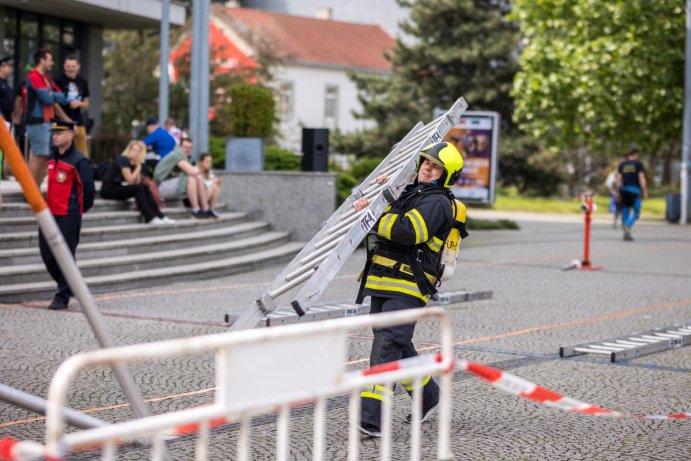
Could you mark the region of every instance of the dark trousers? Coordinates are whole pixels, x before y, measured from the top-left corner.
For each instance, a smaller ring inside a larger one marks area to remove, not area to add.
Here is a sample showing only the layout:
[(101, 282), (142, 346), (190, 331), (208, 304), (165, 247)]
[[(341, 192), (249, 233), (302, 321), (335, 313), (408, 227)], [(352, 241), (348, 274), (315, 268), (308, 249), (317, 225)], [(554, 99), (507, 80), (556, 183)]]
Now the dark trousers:
[[(416, 323), (403, 325), (373, 329), (374, 337), (370, 359), (370, 367), (381, 364), (417, 356), (418, 355), (412, 342)], [(376, 397), (381, 391), (376, 387), (364, 392), (361, 398), (361, 421), (380, 428), (381, 410), (381, 399)], [(415, 302), (398, 299), (378, 297), (372, 297), (370, 314), (390, 312), (419, 307)], [(429, 377), (423, 381), (423, 411), (437, 404), (439, 397), (439, 388), (433, 378)], [(412, 398), (412, 383), (402, 383)]]
[(155, 217), (161, 217), (163, 216), (148, 187), (142, 184), (128, 185), (123, 185), (115, 183), (104, 182), (101, 189), (101, 196), (106, 199), (125, 200), (134, 197), (138, 208), (147, 223)]
[[(58, 265), (57, 261), (49, 247), (48, 242), (39, 228), (39, 248), (42, 259), (49, 273), (56, 283), (58, 290), (55, 297), (68, 302), (72, 295), (72, 293)], [(55, 220), (74, 259), (79, 240), (82, 219), (81, 216), (54, 216)]]

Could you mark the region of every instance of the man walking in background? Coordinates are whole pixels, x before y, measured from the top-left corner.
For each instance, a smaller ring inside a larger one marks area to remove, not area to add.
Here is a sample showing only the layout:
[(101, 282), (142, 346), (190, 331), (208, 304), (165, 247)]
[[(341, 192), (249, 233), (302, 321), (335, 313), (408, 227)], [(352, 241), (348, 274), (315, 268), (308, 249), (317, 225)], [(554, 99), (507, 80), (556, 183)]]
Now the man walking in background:
[[(54, 145), (47, 165), (48, 173), (47, 204), (57, 224), (72, 255), (74, 258), (79, 240), (83, 213), (90, 209), (94, 201), (94, 189), (93, 170), (89, 161), (76, 148), (73, 143), (75, 123), (55, 119), (50, 127)], [(56, 281), (58, 290), (49, 306), (51, 310), (64, 309), (68, 307), (72, 293), (62, 272), (43, 234), (39, 228), (39, 247), (42, 258), (51, 277)]]
[(639, 159), (639, 151), (635, 148), (630, 150), (627, 155), (627, 159), (619, 164), (617, 171), (617, 184), (618, 198), (622, 207), (622, 218), (623, 240), (628, 241), (634, 241), (631, 232), (633, 226), (640, 215), (642, 198), (648, 199), (647, 185), (645, 175), (645, 170)]
[(67, 121), (75, 122), (74, 145), (85, 157), (89, 157), (87, 140), (86, 117), (84, 113), (89, 107), (90, 96), (88, 83), (86, 79), (79, 75), (80, 67), (80, 63), (75, 54), (68, 54), (64, 61), (63, 68), (64, 72), (60, 77), (56, 78), (55, 83), (60, 89), (71, 101), (61, 106), (67, 118)]

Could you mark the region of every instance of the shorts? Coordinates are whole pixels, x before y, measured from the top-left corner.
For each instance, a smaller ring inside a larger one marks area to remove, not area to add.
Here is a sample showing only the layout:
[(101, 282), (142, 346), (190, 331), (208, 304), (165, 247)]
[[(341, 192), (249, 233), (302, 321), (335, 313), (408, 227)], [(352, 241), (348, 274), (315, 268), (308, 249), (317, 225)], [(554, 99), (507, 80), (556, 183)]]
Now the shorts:
[(167, 179), (159, 184), (159, 189), (162, 199), (166, 200), (171, 199), (180, 198), (182, 194), (178, 191), (178, 184), (181, 177), (176, 177)]
[(26, 124), (26, 135), (29, 139), (29, 143), (32, 154), (36, 156), (48, 156), (50, 151), (50, 123), (43, 123), (39, 124)]

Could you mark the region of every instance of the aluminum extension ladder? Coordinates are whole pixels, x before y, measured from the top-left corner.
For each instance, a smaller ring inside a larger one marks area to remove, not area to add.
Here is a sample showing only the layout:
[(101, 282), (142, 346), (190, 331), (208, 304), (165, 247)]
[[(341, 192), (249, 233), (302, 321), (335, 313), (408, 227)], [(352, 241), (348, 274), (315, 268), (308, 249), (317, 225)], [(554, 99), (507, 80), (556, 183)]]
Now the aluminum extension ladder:
[[(420, 122), (399, 142), (379, 165), (363, 182), (358, 188), (331, 216), (312, 239), (275, 279), (267, 289), (230, 327), (231, 331), (253, 328), (265, 317), (279, 308), (279, 298), (287, 293), (295, 293), (285, 305), (291, 306), (299, 316), (303, 316), (317, 300), (382, 214), (386, 206), (398, 197), (415, 176), (419, 151), (427, 145), (442, 141), (447, 132), (459, 121), (468, 104), (460, 97), (448, 111), (427, 125)], [(352, 204), (361, 197), (368, 198), (370, 205), (357, 213)], [(376, 183), (376, 177), (383, 174), (389, 175), (389, 181), (382, 185)]]
[[(340, 302), (332, 302), (312, 306), (304, 316), (300, 317), (291, 309), (282, 310), (278, 309), (264, 318), (262, 322), (266, 327), (291, 324), (299, 321), (303, 322), (324, 320), (328, 319), (361, 315), (365, 315), (369, 313), (370, 308), (369, 304), (357, 304), (353, 301), (342, 301)], [(438, 292), (438, 300), (430, 300), (427, 306), (444, 306), (457, 303), (491, 299), (493, 295), (493, 291), (477, 291), (455, 290), (447, 292)], [(230, 318), (225, 321), (229, 322)]]
[(560, 347), (559, 353), (561, 357), (570, 357), (583, 354), (608, 354), (612, 363), (619, 361), (631, 359), (667, 350), (682, 347), (691, 344), (691, 325), (689, 326), (674, 326), (650, 330), (630, 335), (570, 346)]

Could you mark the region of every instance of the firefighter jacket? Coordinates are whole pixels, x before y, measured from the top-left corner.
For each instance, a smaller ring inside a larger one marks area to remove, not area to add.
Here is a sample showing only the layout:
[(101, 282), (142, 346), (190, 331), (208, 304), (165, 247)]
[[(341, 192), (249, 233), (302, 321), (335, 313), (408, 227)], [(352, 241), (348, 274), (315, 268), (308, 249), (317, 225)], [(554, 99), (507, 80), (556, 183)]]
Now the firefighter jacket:
[(72, 145), (61, 155), (56, 147), (53, 147), (47, 164), (47, 176), (48, 180), (47, 201), (49, 209), (54, 216), (80, 216), (92, 207), (94, 200), (94, 189), (93, 170), (89, 161)]
[(377, 241), (373, 249), (369, 252), (362, 295), (406, 299), (420, 306), (426, 305), (431, 294), (436, 293), (434, 288), (440, 277), (440, 260), (443, 244), (452, 229), (453, 215), (450, 193), (444, 188), (434, 185), (422, 183), (415, 183), (406, 187), (400, 197), (387, 208), (372, 230)]

